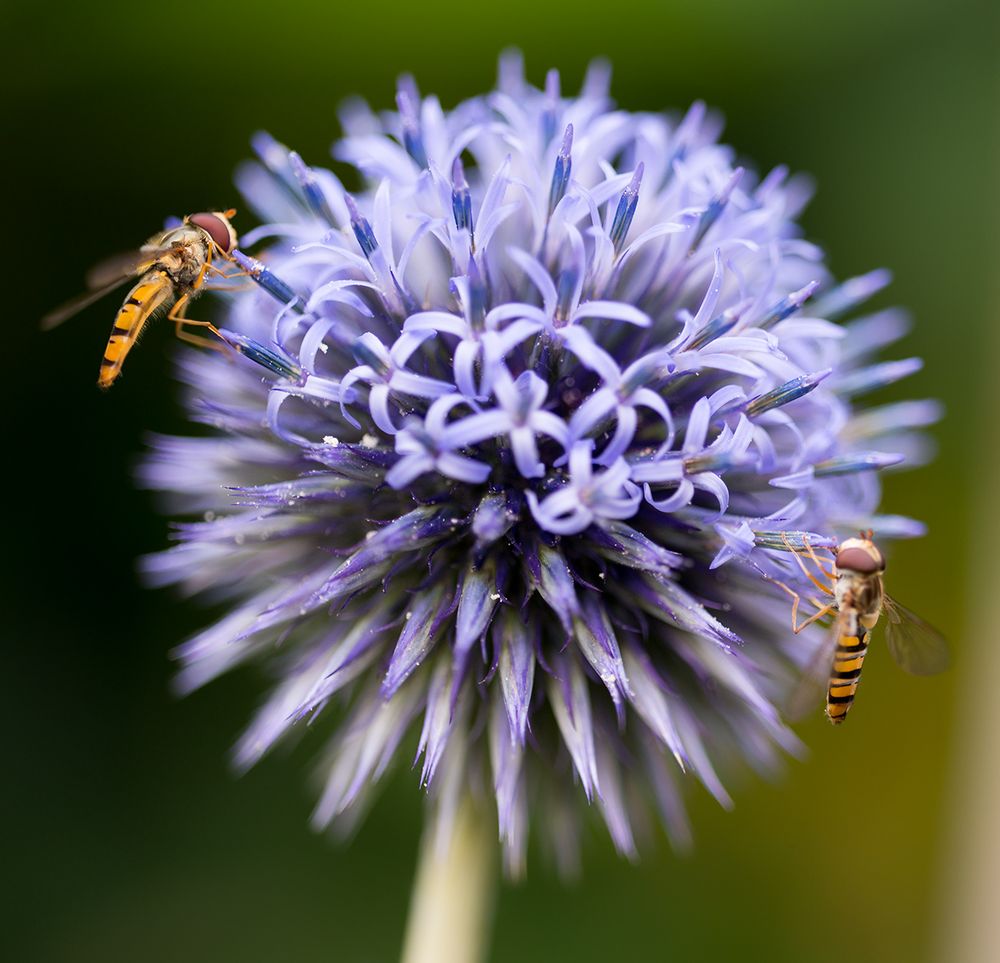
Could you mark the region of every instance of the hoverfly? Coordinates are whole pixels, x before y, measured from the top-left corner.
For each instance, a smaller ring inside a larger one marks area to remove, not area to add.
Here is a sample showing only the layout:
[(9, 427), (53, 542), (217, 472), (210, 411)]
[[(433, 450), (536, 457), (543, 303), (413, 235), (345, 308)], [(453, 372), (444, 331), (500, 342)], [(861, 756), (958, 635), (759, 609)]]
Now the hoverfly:
[[(212, 323), (186, 318), (186, 311), (190, 301), (199, 293), (209, 274), (232, 278), (212, 263), (216, 256), (229, 260), (238, 240), (230, 221), (236, 210), (221, 212), (203, 212), (187, 215), (181, 224), (154, 235), (138, 251), (111, 259), (95, 267), (87, 277), (88, 292), (50, 313), (40, 322), (45, 330), (54, 327), (131, 278), (138, 278), (118, 312), (102, 359), (98, 382), (99, 387), (108, 389), (119, 376), (125, 359), (146, 325), (157, 313), (169, 309), (168, 319), (175, 322), (177, 336), (187, 342), (224, 350), (227, 342)], [(184, 330), (186, 325), (205, 328), (221, 340), (221, 344)]]
[[(812, 599), (818, 610), (801, 623), (796, 622), (800, 595), (779, 582), (793, 597), (792, 626), (796, 635), (811, 623), (832, 615), (833, 620), (826, 643), (820, 648), (792, 705), (792, 716), (799, 715), (815, 696), (817, 684), (826, 689), (826, 716), (833, 725), (843, 723), (854, 701), (868, 647), (871, 632), (883, 614), (888, 648), (897, 664), (912, 675), (932, 675), (947, 669), (950, 659), (948, 644), (941, 633), (890, 597), (883, 588), (884, 557), (874, 542), (870, 531), (844, 541), (831, 551), (833, 566), (828, 568), (807, 541), (804, 551), (786, 542), (806, 577), (828, 598), (823, 603)], [(801, 558), (804, 553), (829, 582), (825, 583), (808, 570)]]

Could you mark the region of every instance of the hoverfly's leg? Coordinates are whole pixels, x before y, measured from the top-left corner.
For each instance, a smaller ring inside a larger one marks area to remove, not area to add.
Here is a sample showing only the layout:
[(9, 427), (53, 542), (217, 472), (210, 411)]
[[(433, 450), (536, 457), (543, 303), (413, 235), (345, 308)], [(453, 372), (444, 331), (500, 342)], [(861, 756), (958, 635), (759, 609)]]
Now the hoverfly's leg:
[(801, 595), (780, 581), (775, 579), (769, 579), (781, 588), (793, 598), (791, 614), (792, 630), (797, 634), (797, 628), (796, 630), (798, 609), (801, 601)]
[(836, 580), (836, 572), (832, 569), (827, 569), (822, 560), (817, 556), (813, 547), (809, 542), (808, 537), (803, 537), (803, 543), (808, 556), (816, 566), (824, 575), (832, 580)]
[(212, 275), (210, 282), (216, 278), (226, 281), (231, 281), (241, 278), (252, 278), (251, 273), (242, 269), (227, 272), (210, 263), (206, 263), (196, 282), (196, 286), (202, 287), (206, 290), (214, 292), (233, 291), (243, 291), (251, 289), (254, 285), (247, 282), (236, 284), (228, 284), (206, 283), (206, 275)]
[(231, 355), (231, 349), (228, 342), (200, 336), (184, 330), (182, 325), (189, 324), (206, 324), (208, 323), (188, 320), (177, 321), (175, 332), (179, 340), (194, 345), (223, 353), (227, 355)]
[(805, 627), (833, 611), (835, 606), (829, 604), (824, 604), (813, 598), (807, 599), (817, 608), (817, 612), (801, 624), (798, 624), (798, 610), (802, 599), (801, 595), (779, 580), (766, 576), (767, 580), (772, 582), (791, 596), (793, 600), (791, 616), (792, 629), (795, 634), (799, 634)]
[[(800, 624), (797, 625), (793, 624), (793, 633), (798, 634), (808, 626), (827, 615), (831, 614), (836, 610), (836, 606), (832, 604), (827, 604), (819, 607), (817, 611)], [(814, 599), (810, 599), (814, 604), (819, 605)]]
[(798, 550), (794, 548), (784, 533), (782, 533), (782, 541), (788, 551), (792, 554), (805, 577), (821, 591), (825, 594), (832, 595), (833, 591), (830, 587), (820, 582), (806, 567), (800, 555)]
[[(232, 349), (229, 342), (221, 332), (210, 322), (190, 319), (185, 316), (190, 295), (185, 295), (180, 298), (167, 315), (167, 319), (174, 322), (177, 337), (184, 342), (232, 355)], [(187, 325), (207, 328), (219, 341), (199, 336), (182, 329)]]
[[(225, 271), (209, 263), (205, 267), (205, 271), (226, 280), (232, 280), (243, 277), (252, 277), (251, 272), (241, 269), (233, 271)], [(217, 288), (212, 289), (217, 290)]]
[(251, 272), (245, 270), (240, 268), (234, 271), (226, 271), (208, 262), (205, 267), (208, 272), (228, 278), (233, 278), (247, 276), (251, 276)]
[(205, 262), (201, 268), (197, 277), (192, 284), (192, 289), (196, 290), (202, 287), (206, 276), (210, 270), (219, 270), (214, 268), (211, 262), (211, 254), (210, 252)]

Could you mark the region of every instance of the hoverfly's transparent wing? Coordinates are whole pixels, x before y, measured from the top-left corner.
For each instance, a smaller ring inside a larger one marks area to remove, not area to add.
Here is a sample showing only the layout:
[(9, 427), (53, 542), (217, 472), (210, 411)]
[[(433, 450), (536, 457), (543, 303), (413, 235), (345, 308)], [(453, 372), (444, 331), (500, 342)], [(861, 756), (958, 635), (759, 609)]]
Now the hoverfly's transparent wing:
[(127, 279), (143, 273), (151, 267), (159, 257), (170, 250), (170, 246), (159, 246), (151, 247), (147, 245), (140, 249), (121, 253), (107, 258), (90, 269), (84, 278), (89, 291), (117, 284)]
[(940, 632), (887, 595), (884, 600), (886, 639), (890, 653), (899, 666), (913, 675), (932, 675), (945, 670), (950, 665), (950, 652), (948, 643)]
[(138, 250), (115, 255), (101, 262), (89, 271), (86, 276), (87, 291), (51, 311), (41, 319), (40, 325), (43, 330), (50, 330), (106, 295), (125, 282), (145, 272), (166, 252), (170, 250), (170, 246), (157, 246), (151, 243)]
[(122, 276), (94, 290), (90, 290), (74, 298), (48, 313), (40, 320), (40, 327), (44, 330), (49, 330), (59, 325), (91, 304), (104, 297), (127, 280), (127, 276)]
[(844, 612), (838, 612), (823, 641), (816, 649), (803, 671), (802, 677), (789, 699), (786, 714), (789, 719), (794, 722), (802, 721), (825, 704), (827, 691), (831, 674), (837, 642), (842, 633), (845, 616)]

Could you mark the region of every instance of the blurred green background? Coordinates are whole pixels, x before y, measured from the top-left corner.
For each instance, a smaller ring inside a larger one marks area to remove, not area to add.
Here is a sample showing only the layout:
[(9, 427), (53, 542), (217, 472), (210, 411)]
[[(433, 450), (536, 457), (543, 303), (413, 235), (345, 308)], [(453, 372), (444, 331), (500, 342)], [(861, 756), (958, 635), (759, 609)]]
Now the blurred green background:
[(590, 827), (581, 882), (564, 886), (535, 858), (526, 883), (502, 888), (494, 929), (492, 960), (660, 960), (930, 960), (962, 788), (950, 786), (962, 734), (954, 723), (972, 651), (992, 640), (965, 638), (975, 483), (997, 457), (982, 440), (997, 407), (987, 401), (996, 350), (998, 22), (994, 3), (826, 2), (807, 5), (786, 0), (543, 4), (521, 0), (478, 6), (433, 0), (376, 5), (246, 1), (223, 6), (7, 4), (2, 11), (6, 175), (3, 192), (8, 368), (5, 616), (0, 712), (5, 739), (0, 957), (14, 961), (393, 960), (400, 946), (422, 811), (414, 774), (399, 772), (352, 844), (339, 847), (309, 832), (308, 752), (280, 753), (239, 781), (226, 768), (226, 752), (260, 697), (263, 682), (250, 670), (179, 702), (169, 692), (168, 650), (210, 617), (195, 605), (138, 587), (133, 560), (166, 544), (166, 523), (130, 479), (146, 431), (182, 429), (169, 370), (170, 330), (152, 331), (112, 394), (100, 394), (93, 384), (115, 304), (104, 302), (54, 334), (39, 335), (36, 318), (76, 291), (89, 264), (148, 236), (168, 214), (239, 203), (229, 180), (253, 130), (264, 127), (320, 165), (337, 133), (335, 105), (352, 91), (389, 108), (397, 74), (407, 69), (448, 105), (491, 86), (499, 49), (519, 45), (536, 84), (555, 65), (572, 92), (592, 55), (606, 55), (614, 65), (613, 95), (626, 109), (680, 108), (701, 97), (726, 114), (726, 139), (763, 171), (780, 162), (814, 174), (819, 190), (803, 221), (842, 277), (886, 264), (897, 280), (880, 302), (908, 305), (918, 324), (899, 353), (924, 355), (927, 370), (884, 397), (941, 396), (949, 408), (934, 466), (887, 480), (886, 508), (929, 520), (931, 537), (899, 546), (892, 557), (892, 589), (953, 636), (957, 669), (939, 680), (908, 679), (876, 650), (850, 724), (836, 732), (818, 717), (800, 730), (813, 754), (772, 785), (751, 779), (736, 788), (732, 815), (693, 793), (696, 851), (677, 859), (661, 837), (638, 867), (618, 860), (604, 834)]

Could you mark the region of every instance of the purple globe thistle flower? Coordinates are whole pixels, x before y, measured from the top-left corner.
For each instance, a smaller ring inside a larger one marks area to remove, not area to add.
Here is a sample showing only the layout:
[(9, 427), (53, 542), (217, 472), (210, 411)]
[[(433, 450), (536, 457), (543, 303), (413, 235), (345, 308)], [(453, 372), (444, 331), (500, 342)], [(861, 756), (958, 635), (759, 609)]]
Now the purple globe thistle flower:
[(142, 476), (147, 485), (171, 493), (176, 509), (205, 518), (178, 525), (178, 545), (148, 560), (149, 577), (228, 604), (230, 612), (179, 649), (185, 691), (250, 660), (266, 663), (279, 681), (235, 749), (236, 765), (248, 768), (283, 738), (327, 732), (316, 826), (351, 824), (390, 765), (414, 751), (444, 837), (463, 793), (491, 788), (508, 871), (524, 866), (530, 809), (546, 818), (558, 859), (572, 863), (582, 799), (599, 807), (617, 849), (630, 856), (650, 804), (678, 843), (687, 838), (681, 783), (692, 777), (728, 806), (720, 774), (741, 760), (766, 773), (797, 744), (778, 708), (811, 646), (790, 632), (787, 598), (764, 576), (802, 582), (787, 545), (829, 545), (853, 529), (873, 527), (882, 539), (920, 534), (917, 522), (878, 514), (877, 469), (926, 457), (917, 429), (937, 417), (933, 402), (912, 402), (859, 411), (856, 398), (919, 369), (919, 360), (877, 363), (874, 354), (905, 332), (906, 319), (892, 310), (839, 323), (889, 280), (881, 271), (837, 285), (795, 223), (809, 189), (781, 168), (758, 180), (716, 141), (721, 125), (698, 103), (680, 119), (615, 110), (603, 66), (592, 67), (578, 97), (562, 97), (554, 71), (541, 91), (528, 86), (516, 58), (503, 60), (497, 90), (446, 111), (407, 79), (399, 84), (396, 112), (377, 115), (357, 103), (346, 109), (334, 157), (359, 169), (363, 188), (350, 195), (336, 177), (261, 134), (238, 185), (265, 225), (243, 237), (244, 246), (269, 241), (263, 254), (235, 256), (257, 288), (236, 296), (226, 329), (239, 359), (187, 352), (181, 360), (191, 418), (212, 428), (207, 436), (157, 439)]

